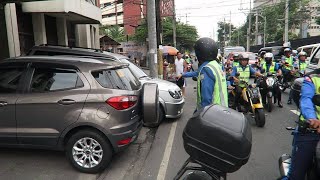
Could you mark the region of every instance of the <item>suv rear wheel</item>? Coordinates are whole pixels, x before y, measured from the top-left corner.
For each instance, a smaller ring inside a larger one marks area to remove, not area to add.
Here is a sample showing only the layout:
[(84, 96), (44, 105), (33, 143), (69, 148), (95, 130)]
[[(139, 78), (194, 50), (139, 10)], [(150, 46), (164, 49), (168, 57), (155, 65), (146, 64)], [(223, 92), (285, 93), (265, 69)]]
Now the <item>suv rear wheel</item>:
[(66, 155), (70, 162), (73, 167), (78, 170), (85, 173), (96, 173), (100, 172), (105, 169), (110, 162), (112, 158), (113, 152), (109, 143), (101, 133), (93, 131), (88, 130), (84, 130), (78, 132), (71, 136), (66, 145)]

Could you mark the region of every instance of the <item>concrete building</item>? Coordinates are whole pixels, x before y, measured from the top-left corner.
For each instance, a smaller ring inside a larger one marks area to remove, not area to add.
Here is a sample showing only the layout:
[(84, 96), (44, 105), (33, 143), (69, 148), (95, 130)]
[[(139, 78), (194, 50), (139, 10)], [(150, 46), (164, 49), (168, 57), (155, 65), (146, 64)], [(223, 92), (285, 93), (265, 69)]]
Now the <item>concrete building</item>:
[(123, 0), (100, 0), (100, 5), (102, 16), (102, 24), (105, 25), (118, 25), (122, 27), (124, 26), (124, 11), (123, 9), (124, 5)]
[[(100, 0), (100, 4), (102, 15), (102, 25), (118, 25), (124, 28), (126, 35), (130, 35), (134, 34), (136, 28), (141, 24), (142, 20), (146, 17), (147, 5), (147, 0)], [(160, 9), (161, 17), (173, 16), (173, 8), (174, 0), (160, 0)]]
[(17, 2), (17, 0), (6, 0), (5, 3), (0, 3), (0, 59), (22, 55), (26, 54), (33, 45), (47, 44), (69, 46), (73, 46), (93, 48), (100, 48), (99, 35), (99, 25), (101, 21), (101, 14), (99, 0), (36, 0), (25, 2)]

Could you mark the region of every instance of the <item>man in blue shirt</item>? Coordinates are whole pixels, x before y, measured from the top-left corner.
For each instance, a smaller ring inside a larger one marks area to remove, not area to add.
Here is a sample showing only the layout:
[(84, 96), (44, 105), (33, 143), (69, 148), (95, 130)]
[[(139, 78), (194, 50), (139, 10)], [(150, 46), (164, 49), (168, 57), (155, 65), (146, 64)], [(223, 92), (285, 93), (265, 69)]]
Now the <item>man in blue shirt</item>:
[[(239, 100), (241, 96), (243, 88), (244, 87), (242, 83), (241, 85), (241, 81), (243, 81), (247, 83), (249, 83), (250, 76), (254, 75), (259, 76), (264, 76), (259, 72), (257, 72), (248, 64), (249, 60), (249, 56), (246, 54), (240, 54), (239, 57), (240, 64), (237, 66), (233, 67), (233, 70), (231, 74), (231, 77), (235, 83), (237, 83), (240, 85), (235, 86), (235, 91), (236, 93), (235, 98), (234, 100), (235, 104), (234, 108), (238, 108), (239, 112), (240, 111)], [(237, 76), (238, 74), (239, 72), (239, 76)]]
[[(209, 38), (200, 38), (195, 44), (194, 48), (197, 58), (199, 62), (198, 74), (197, 83), (198, 83), (197, 88), (198, 93), (197, 94), (197, 110), (202, 108), (211, 104), (218, 104), (224, 106), (228, 106), (227, 86), (226, 79), (221, 67), (216, 60), (218, 52), (218, 49), (215, 41)], [(188, 74), (193, 77), (197, 74), (194, 73)]]
[(315, 95), (319, 95), (320, 91), (320, 75), (320, 69), (314, 71), (309, 74), (307, 74), (302, 85), (301, 92), (300, 104), (301, 114), (299, 118), (299, 122), (300, 126), (295, 130), (293, 138), (293, 145), (292, 149), (291, 162), (289, 170), (287, 177), (284, 177), (283, 180), (300, 180), (305, 178), (307, 172), (310, 168), (313, 162), (313, 157), (315, 153), (316, 147), (319, 140), (319, 135), (306, 132), (302, 125), (310, 126), (318, 129), (318, 132), (320, 132), (320, 117), (319, 106), (315, 105), (312, 100)]

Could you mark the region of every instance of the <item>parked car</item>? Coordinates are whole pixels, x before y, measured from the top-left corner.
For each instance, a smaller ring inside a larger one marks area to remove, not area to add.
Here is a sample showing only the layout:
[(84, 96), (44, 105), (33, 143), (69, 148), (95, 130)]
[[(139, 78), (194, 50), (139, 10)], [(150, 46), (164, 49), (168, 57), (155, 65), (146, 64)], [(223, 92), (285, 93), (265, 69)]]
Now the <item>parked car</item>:
[(320, 61), (319, 63), (320, 55), (320, 46), (318, 46), (313, 52), (311, 56), (310, 61), (306, 69), (306, 71), (307, 73), (312, 71), (318, 68), (320, 68)]
[(311, 56), (316, 49), (320, 44), (319, 43), (317, 44), (313, 44), (299, 47), (298, 49), (297, 47), (297, 51), (299, 52), (303, 51), (307, 53), (307, 63), (309, 64), (311, 57)]
[(147, 104), (141, 97), (149, 96), (157, 97), (157, 92), (154, 84), (145, 84), (143, 88), (139, 81), (129, 69), (127, 64), (115, 62), (102, 62), (97, 60), (85, 58), (76, 58), (65, 56), (58, 57), (40, 56), (29, 56), (0, 60), (0, 112), (1, 116), (0, 127), (0, 146), (7, 147), (37, 148), (55, 150), (64, 150), (66, 155), (73, 167), (82, 172), (89, 173), (97, 173), (104, 169), (110, 162), (113, 155), (135, 141), (142, 126), (142, 110), (148, 108), (150, 114), (157, 114), (152, 109), (158, 109), (156, 98), (152, 104), (149, 98)]
[(158, 84), (159, 90), (159, 98), (160, 104), (159, 117), (160, 122), (165, 118), (179, 118), (183, 112), (183, 108), (185, 101), (182, 95), (181, 89), (175, 84), (167, 81), (155, 78), (151, 78), (142, 70), (134, 64), (129, 61), (127, 57), (119, 54), (111, 53), (94, 49), (64, 47), (58, 46), (43, 45), (41, 46), (36, 46), (31, 49), (28, 55), (47, 55), (51, 56), (62, 55), (66, 55), (94, 57), (99, 57), (107, 62), (112, 61), (116, 61), (129, 64), (129, 68), (138, 79), (139, 79), (142, 84), (147, 83), (154, 83)]

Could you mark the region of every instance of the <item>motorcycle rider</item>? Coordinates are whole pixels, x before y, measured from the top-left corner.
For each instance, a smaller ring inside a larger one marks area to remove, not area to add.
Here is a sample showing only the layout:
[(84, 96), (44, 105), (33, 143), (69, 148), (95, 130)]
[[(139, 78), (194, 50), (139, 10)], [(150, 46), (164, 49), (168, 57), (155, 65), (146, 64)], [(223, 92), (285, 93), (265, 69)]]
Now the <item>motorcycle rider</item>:
[(296, 50), (292, 50), (292, 56), (294, 59), (294, 61), (298, 59), (298, 51)]
[(199, 62), (199, 66), (197, 82), (197, 110), (208, 105), (213, 104), (218, 104), (223, 106), (228, 107), (227, 84), (225, 75), (221, 67), (216, 60), (218, 52), (218, 48), (216, 42), (210, 38), (201, 38), (195, 42), (194, 48), (197, 58)]
[[(274, 57), (272, 53), (266, 53), (265, 56), (265, 62), (262, 66), (263, 71), (264, 69), (265, 74), (269, 73), (276, 74), (278, 77), (282, 75), (282, 72), (279, 64), (273, 62)], [(273, 92), (276, 97), (277, 97), (278, 101), (278, 105), (281, 109), (283, 106), (283, 105), (281, 101), (281, 91), (278, 85), (275, 84), (273, 87)], [(265, 92), (266, 88), (263, 88), (263, 90), (261, 92), (263, 104), (266, 104), (266, 98), (267, 92)], [(261, 87), (265, 87), (268, 85), (264, 82), (266, 81), (263, 81), (260, 83)]]
[[(303, 51), (301, 51), (298, 55), (298, 61), (295, 65), (295, 69), (296, 67), (297, 69), (302, 76), (306, 74), (306, 69), (307, 65), (305, 61), (307, 57), (307, 53)], [(291, 89), (290, 91), (289, 98), (287, 104), (292, 104), (292, 99), (293, 93), (292, 95), (293, 91)]]
[[(317, 144), (320, 138), (319, 134), (308, 133), (306, 133), (304, 127), (303, 129), (301, 125), (294, 131), (292, 150), (291, 162), (288, 174), (288, 177), (283, 177), (282, 180), (300, 180), (304, 179), (307, 172), (310, 168), (313, 162), (313, 158)], [(320, 69), (316, 70), (307, 74), (304, 79), (301, 90), (301, 94), (300, 103), (301, 114), (299, 118), (299, 124), (307, 124), (309, 123), (312, 128), (316, 128), (320, 134), (320, 107), (315, 105), (312, 100), (313, 96), (320, 94)]]
[(258, 60), (258, 66), (261, 67), (265, 62), (265, 57), (266, 51), (261, 51), (260, 54), (260, 56)]
[(239, 54), (238, 53), (234, 53), (233, 56), (233, 62), (232, 66), (234, 67), (238, 67), (239, 65)]
[[(235, 100), (234, 98), (235, 106), (233, 107), (237, 107), (240, 112), (240, 108), (241, 109), (239, 104), (239, 100), (241, 96), (243, 88), (246, 86), (239, 81), (245, 81), (243, 82), (249, 83), (250, 77), (251, 75), (262, 76), (264, 76), (259, 72), (255, 71), (252, 67), (248, 65), (249, 60), (249, 56), (246, 54), (240, 54), (239, 57), (240, 65), (238, 66), (234, 66), (233, 69), (231, 76), (234, 82), (238, 84), (238, 85), (235, 86), (235, 93), (236, 91)], [(239, 73), (239, 75), (237, 78), (237, 73)]]

